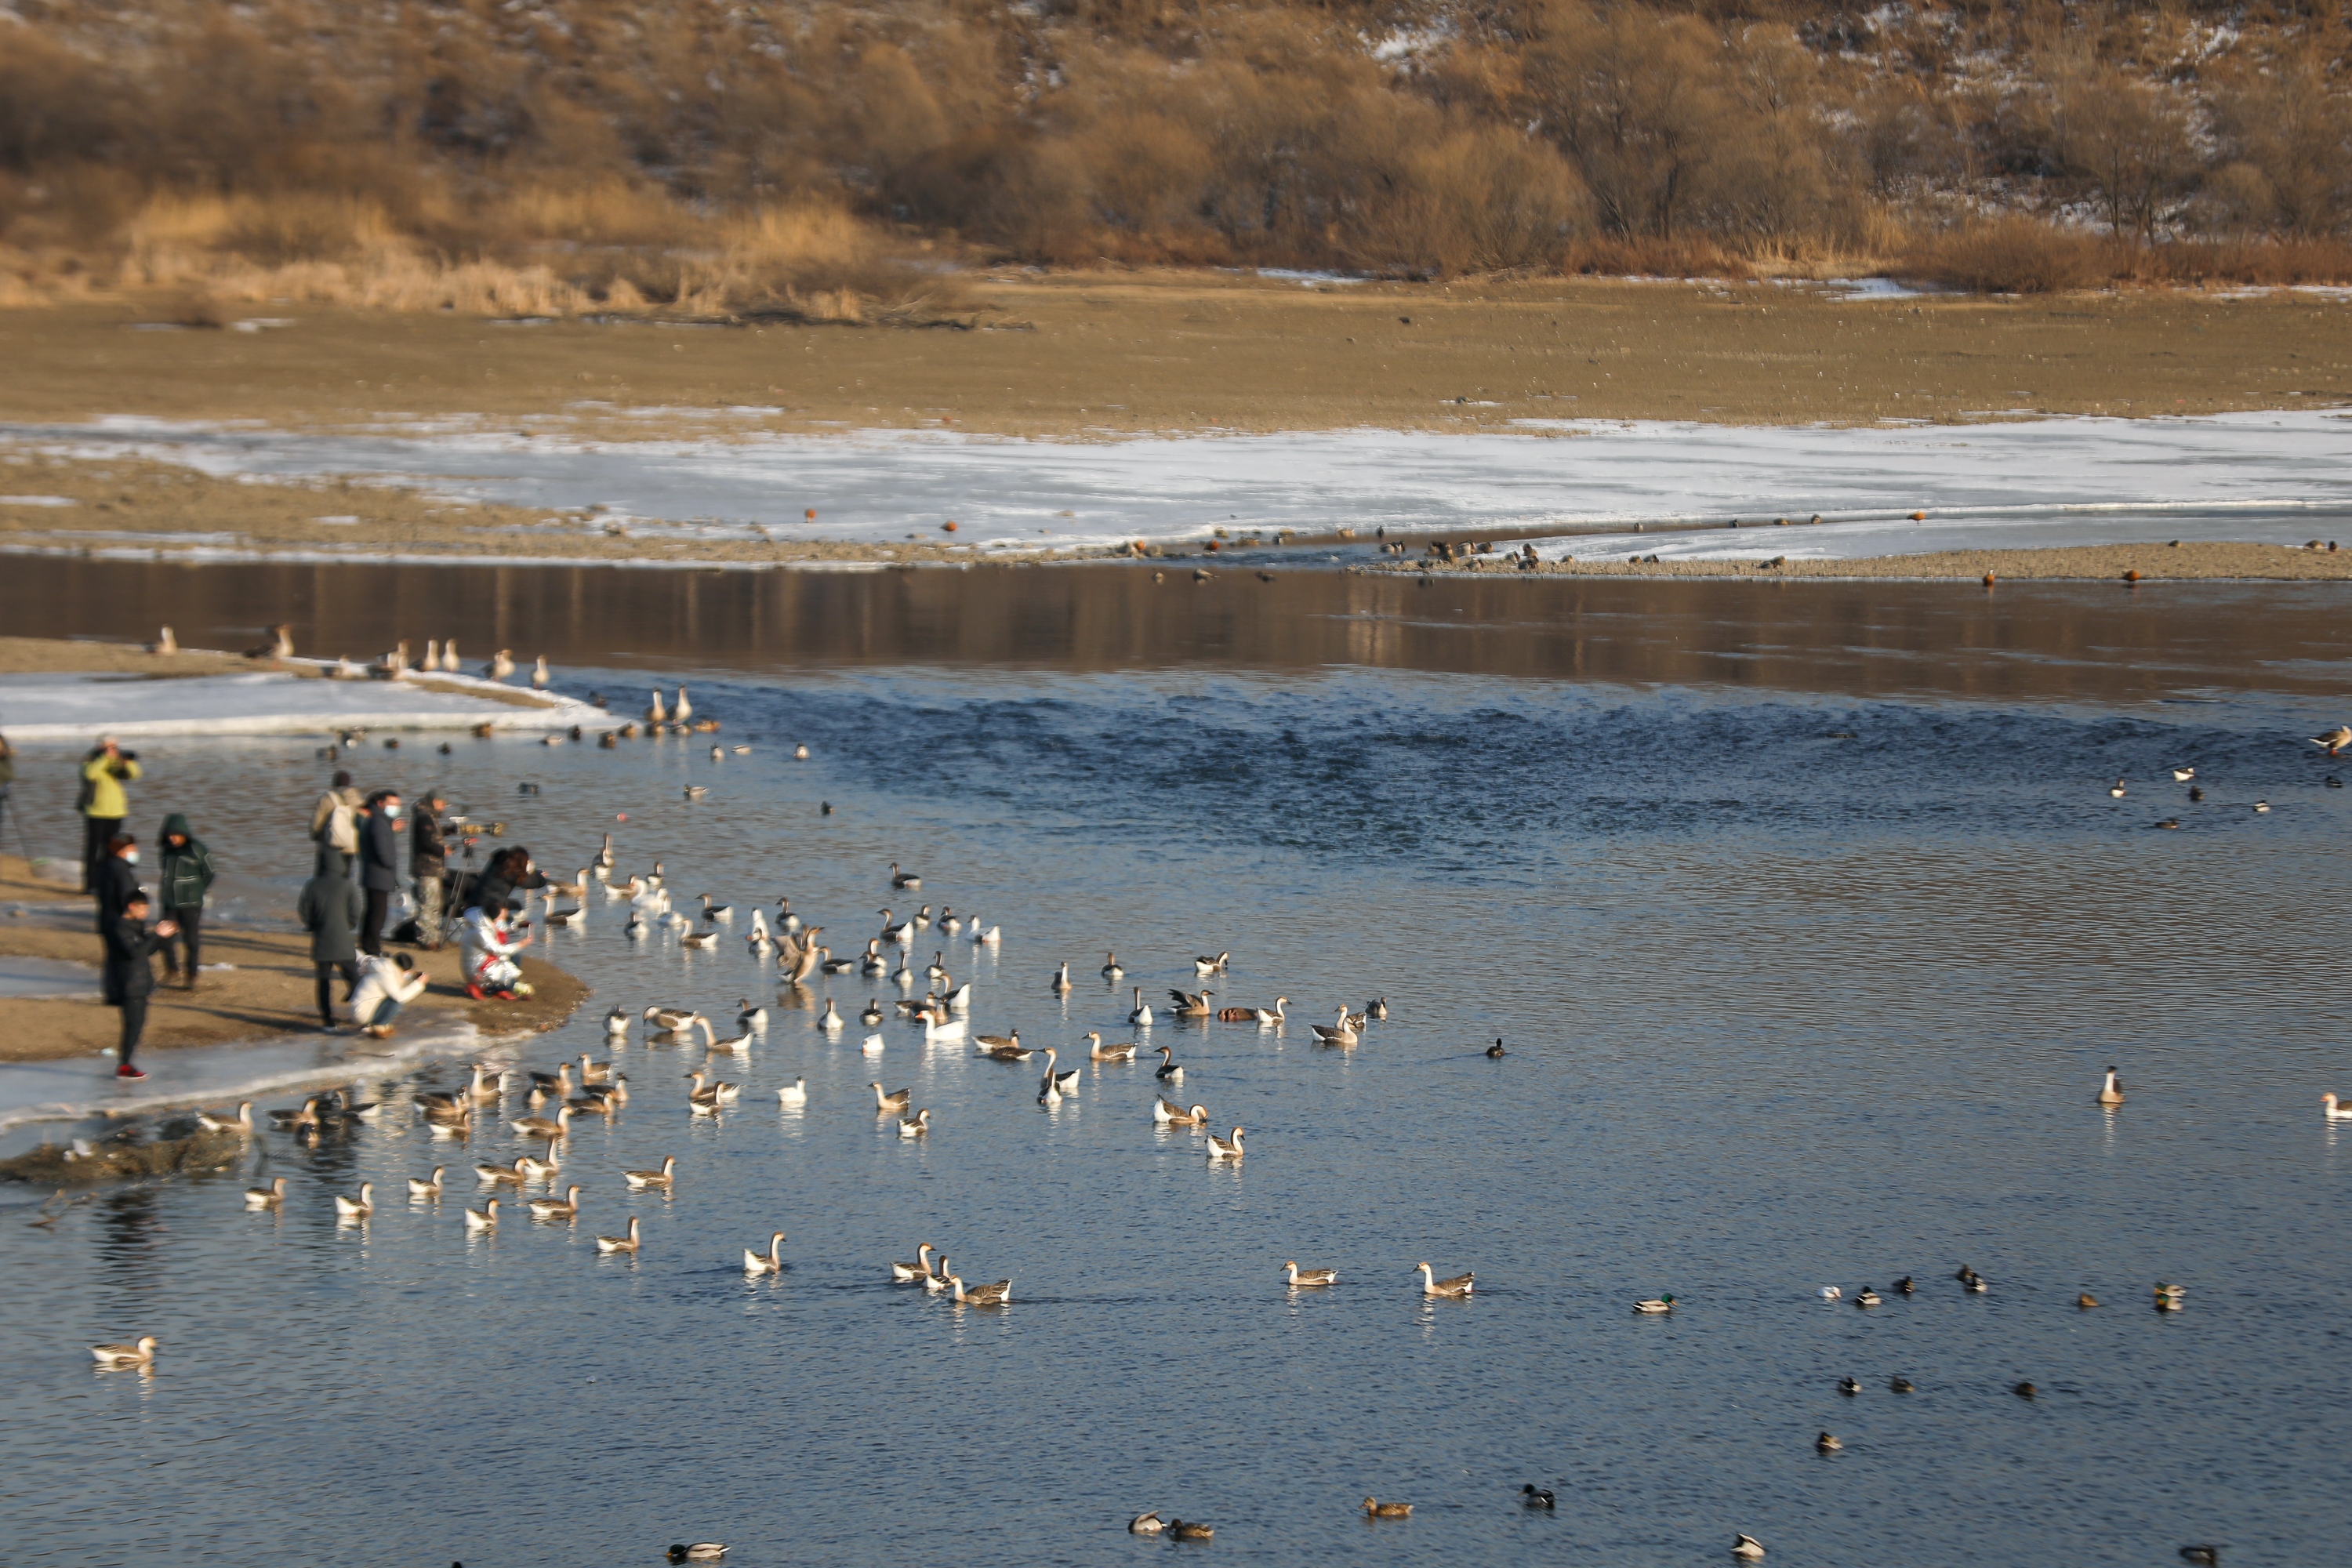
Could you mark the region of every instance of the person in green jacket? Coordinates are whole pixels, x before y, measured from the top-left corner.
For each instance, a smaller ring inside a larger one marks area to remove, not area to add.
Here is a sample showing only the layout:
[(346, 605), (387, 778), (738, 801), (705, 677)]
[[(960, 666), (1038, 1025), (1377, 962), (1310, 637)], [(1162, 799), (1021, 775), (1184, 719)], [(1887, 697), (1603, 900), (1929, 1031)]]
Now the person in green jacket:
[[(199, 967), (200, 931), (206, 894), (216, 874), (207, 847), (194, 836), (184, 814), (174, 813), (165, 817), (159, 838), (162, 848), (157, 888), (162, 920), (176, 925), (186, 966), (182, 988), (195, 990)], [(179, 977), (181, 969), (173, 945), (167, 941), (162, 949), (167, 977)]]
[(123, 751), (112, 736), (105, 736), (84, 758), (80, 771), (82, 782), (78, 807), (85, 818), (84, 893), (93, 891), (96, 871), (107, 857), (107, 845), (120, 832), (129, 806), (121, 782), (139, 779), (142, 774), (135, 753)]

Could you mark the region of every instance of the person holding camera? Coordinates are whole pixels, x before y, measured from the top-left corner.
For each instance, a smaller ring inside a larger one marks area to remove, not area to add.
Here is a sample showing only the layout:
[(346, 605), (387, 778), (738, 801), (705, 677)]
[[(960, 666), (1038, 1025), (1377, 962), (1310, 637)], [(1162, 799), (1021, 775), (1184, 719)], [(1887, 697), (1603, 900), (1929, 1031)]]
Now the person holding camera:
[(121, 750), (113, 736), (104, 736), (82, 762), (79, 809), (85, 818), (84, 892), (95, 892), (98, 876), (109, 856), (110, 841), (119, 837), (129, 806), (122, 782), (138, 780), (142, 774), (136, 753)]
[(412, 834), (411, 866), (416, 894), (416, 941), (425, 951), (439, 951), (445, 939), (446, 881), (447, 847), (446, 826), (442, 817), (447, 804), (436, 791), (427, 791), (419, 800)]

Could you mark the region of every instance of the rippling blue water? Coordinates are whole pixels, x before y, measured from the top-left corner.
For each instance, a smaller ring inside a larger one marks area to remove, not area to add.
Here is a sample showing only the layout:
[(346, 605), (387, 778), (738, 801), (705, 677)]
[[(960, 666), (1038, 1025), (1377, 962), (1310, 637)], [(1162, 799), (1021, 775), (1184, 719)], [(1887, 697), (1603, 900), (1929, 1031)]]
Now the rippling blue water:
[[(1006, 931), (1001, 952), (922, 933), (979, 992), (973, 1027), (1044, 1046), (1125, 1037), (1126, 985), (1211, 984), (1237, 1003), (1290, 997), (1288, 1028), (1155, 1024), (1219, 1126), (1250, 1129), (1242, 1168), (1208, 1163), (1198, 1134), (1153, 1129), (1150, 1067), (1094, 1067), (1056, 1112), (1034, 1103), (1037, 1076), (887, 1025), (879, 1058), (808, 1026), (828, 993), (848, 1012), (887, 986), (840, 979), (787, 1008), (738, 942), (706, 955), (624, 940), (610, 903), (551, 952), (598, 989), (577, 1021), (506, 1053), (534, 1067), (600, 1043), (605, 1007), (772, 1002), (735, 1113), (691, 1121), (677, 1080), (702, 1053), (630, 1041), (634, 1104), (570, 1140), (583, 1219), (465, 1236), (458, 1196), (412, 1207), (400, 1177), (519, 1152), (502, 1126), (454, 1157), (401, 1119), (315, 1150), (264, 1140), (292, 1191), (282, 1216), (239, 1211), (254, 1171), (103, 1194), (49, 1232), (0, 1225), (11, 1302), (0, 1341), (17, 1385), (0, 1454), (12, 1562), (539, 1564), (652, 1562), (670, 1541), (729, 1540), (731, 1563), (840, 1563), (908, 1553), (1079, 1564), (1184, 1549), (1260, 1562), (1670, 1563), (1717, 1558), (1746, 1530), (1784, 1562), (2155, 1563), (2210, 1540), (2241, 1563), (2332, 1558), (2347, 1410), (2345, 1138), (2317, 1115), (2322, 1089), (2352, 1090), (2337, 1029), (2347, 798), (2302, 735), (2321, 714), (2288, 699), (2095, 710), (1341, 674), (1301, 680), (889, 672), (695, 688), (754, 755), (711, 763), (706, 741), (362, 755), (411, 791), (431, 775), (567, 872), (622, 811), (621, 861), (742, 907), (785, 895), (849, 952), (894, 908), (943, 903)], [(292, 886), (291, 822), (319, 784), (306, 745), (155, 745), (142, 800), (184, 805), (241, 870)], [(1012, 1308), (960, 1310), (887, 1279), (927, 1239), (972, 1280), (1013, 1279)], [(1318, 1048), (1305, 1024), (1384, 994), (1395, 1013), (1350, 1054)], [(148, 1331), (165, 1341), (154, 1376), (92, 1373), (82, 1344)], [(901, 1143), (863, 1087), (877, 1077), (935, 1112), (929, 1141)], [(1202, 1549), (1128, 1537), (1123, 1521), (1147, 1506), (1218, 1527)], [(1868, 1312), (1817, 1295), (1910, 1274), (1922, 1289)], [(1423, 1303), (1412, 1266), (1479, 1276), (1471, 1301)], [(617, 1172), (678, 1156), (675, 1194), (628, 1196)], [(786, 1230), (784, 1278), (747, 1283), (735, 1260)], [(330, 1194), (377, 1182), (375, 1218), (339, 1227)], [(1286, 1292), (1283, 1259), (1341, 1270), (1337, 1289)], [(639, 1258), (594, 1255), (633, 1214), (645, 1221)], [(1350, 1517), (1367, 1493), (1416, 1504), (1408, 1522)], [(2210, 797), (2193, 807), (2160, 767), (2194, 763)], [(2131, 1092), (2112, 1113), (2090, 1100), (2111, 1060)], [(1229, 947), (1234, 973), (1195, 984), (1189, 959)], [(2151, 1310), (2156, 1279), (2187, 1283), (2187, 1311)], [(1556, 1515), (1515, 1506), (1526, 1481), (1559, 1491)], [(924, 872), (921, 893), (889, 897), (890, 860)], [(800, 1075), (810, 1103), (780, 1112), (772, 1089)], [(1675, 1316), (1636, 1318), (1632, 1301), (1670, 1290)], [(1066, 1002), (1045, 982), (1066, 958), (1081, 982)]]

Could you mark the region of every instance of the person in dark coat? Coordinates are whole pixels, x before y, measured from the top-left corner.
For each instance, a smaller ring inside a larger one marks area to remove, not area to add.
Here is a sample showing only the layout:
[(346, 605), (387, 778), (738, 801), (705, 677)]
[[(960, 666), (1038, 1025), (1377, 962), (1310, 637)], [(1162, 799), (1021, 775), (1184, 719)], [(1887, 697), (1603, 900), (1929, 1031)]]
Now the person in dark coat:
[(146, 1075), (134, 1065), (133, 1057), (142, 1036), (149, 999), (154, 988), (151, 954), (173, 937), (176, 928), (167, 920), (150, 929), (146, 923), (150, 909), (146, 893), (134, 887), (128, 903), (107, 930), (102, 979), (105, 1000), (121, 1011), (121, 1030), (116, 1077), (128, 1079), (143, 1079)]
[(347, 1003), (358, 986), (356, 930), (366, 910), (362, 890), (352, 883), (341, 852), (329, 846), (320, 846), (317, 853), (313, 877), (304, 885), (298, 901), (298, 919), (311, 936), (310, 952), (316, 973), (316, 1000), (323, 1028), (333, 1028), (335, 1022), (331, 1003), (331, 981), (338, 971), (345, 980)]
[(392, 894), (399, 888), (399, 835), (403, 805), (397, 792), (383, 790), (368, 798), (368, 811), (361, 830), (361, 886), (364, 892), (364, 915), (359, 936), (359, 949), (371, 956), (382, 955), (383, 930)]
[[(184, 989), (194, 990), (198, 974), (201, 924), (206, 896), (215, 874), (207, 846), (193, 836), (185, 816), (174, 812), (165, 817), (159, 838), (162, 847), (158, 874), (157, 900), (163, 920), (178, 927), (180, 948), (185, 958)], [(181, 971), (173, 945), (168, 941), (162, 949), (167, 976), (177, 976)]]
[(519, 909), (524, 906), (517, 900), (520, 893), (545, 888), (548, 879), (531, 864), (528, 849), (515, 846), (497, 854), (476, 883), (471, 905), (496, 913), (506, 911), (510, 903)]
[(96, 930), (103, 940), (141, 887), (137, 870), (139, 853), (134, 835), (117, 833), (107, 841), (102, 856), (91, 869), (89, 882), (96, 907)]
[(439, 951), (445, 939), (445, 914), (446, 893), (446, 827), (442, 816), (446, 804), (437, 793), (429, 791), (420, 798), (411, 837), (411, 869), (415, 885), (417, 943), (427, 951)]

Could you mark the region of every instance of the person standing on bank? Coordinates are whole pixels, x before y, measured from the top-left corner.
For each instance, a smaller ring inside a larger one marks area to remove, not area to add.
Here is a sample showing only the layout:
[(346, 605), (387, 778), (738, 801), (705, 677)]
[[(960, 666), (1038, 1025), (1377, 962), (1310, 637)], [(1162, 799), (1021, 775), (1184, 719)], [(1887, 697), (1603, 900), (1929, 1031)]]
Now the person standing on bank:
[(369, 797), (362, 828), (361, 886), (364, 891), (365, 908), (359, 945), (362, 951), (372, 957), (382, 955), (383, 930), (392, 895), (399, 887), (399, 832), (404, 807), (395, 791), (383, 790)]
[(446, 891), (446, 851), (443, 816), (447, 803), (436, 792), (428, 791), (420, 800), (411, 837), (411, 870), (415, 883), (417, 942), (427, 952), (439, 951), (444, 942), (444, 916)]
[(135, 753), (122, 751), (112, 736), (105, 736), (83, 760), (78, 808), (85, 819), (84, 892), (93, 892), (96, 877), (109, 852), (108, 843), (121, 833), (121, 824), (129, 810), (122, 782), (142, 778), (142, 771)]
[(14, 774), (14, 753), (4, 735), (0, 735), (0, 835), (5, 835), (5, 812), (10, 801)]
[[(207, 893), (215, 875), (207, 846), (192, 836), (186, 817), (176, 812), (166, 816), (159, 837), (162, 847), (158, 874), (157, 900), (164, 922), (178, 928), (180, 952), (184, 954), (185, 971), (182, 988), (194, 991), (197, 982), (201, 925)], [(162, 948), (167, 977), (180, 977), (180, 966), (173, 944), (167, 941)]]
[(134, 836), (118, 833), (105, 844), (100, 862), (89, 876), (90, 890), (96, 905), (96, 930), (103, 940), (142, 887), (136, 868), (140, 858)]
[(149, 1000), (154, 988), (151, 954), (173, 936), (176, 927), (167, 919), (150, 930), (146, 922), (151, 907), (145, 891), (134, 888), (130, 902), (107, 930), (103, 978), (104, 999), (121, 1011), (121, 1031), (116, 1075), (119, 1079), (140, 1080), (147, 1076), (135, 1066), (133, 1058), (142, 1033)]
[(309, 834), (314, 843), (333, 847), (348, 862), (356, 861), (359, 854), (358, 828), (355, 815), (362, 803), (360, 794), (352, 785), (350, 773), (338, 770), (331, 784), (315, 804)]
[(357, 991), (358, 978), (354, 933), (366, 908), (361, 890), (352, 881), (341, 854), (331, 846), (321, 846), (317, 852), (313, 877), (303, 887), (298, 901), (298, 919), (311, 937), (310, 952), (316, 973), (316, 999), (322, 1028), (333, 1029), (335, 1019), (331, 1003), (331, 980), (339, 971), (346, 983), (346, 1002)]

